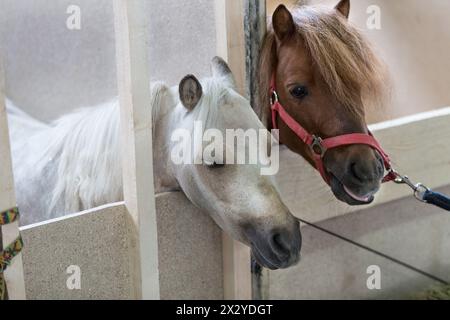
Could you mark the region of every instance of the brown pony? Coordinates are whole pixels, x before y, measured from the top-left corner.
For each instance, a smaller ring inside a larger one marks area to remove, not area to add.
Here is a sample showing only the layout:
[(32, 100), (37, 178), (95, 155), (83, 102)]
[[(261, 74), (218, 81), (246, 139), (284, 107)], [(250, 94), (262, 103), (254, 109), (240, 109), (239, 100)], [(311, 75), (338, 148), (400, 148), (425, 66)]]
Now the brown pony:
[[(368, 133), (365, 117), (365, 108), (371, 104), (378, 107), (382, 105), (387, 91), (385, 69), (361, 34), (347, 22), (350, 6), (349, 0), (342, 0), (334, 9), (320, 6), (301, 6), (290, 12), (283, 4), (277, 8), (272, 18), (272, 25), (265, 38), (261, 53), (259, 75), (259, 100), (257, 113), (268, 128), (272, 128), (270, 113), (270, 82), (274, 75), (279, 100), (289, 114), (310, 133), (324, 138), (353, 133)], [(325, 168), (330, 178), (330, 185), (335, 197), (351, 205), (367, 204), (373, 201), (374, 195), (379, 189), (384, 171), (382, 160), (378, 152), (366, 145), (352, 145), (329, 150), (323, 159)], [(276, 120), (281, 142), (314, 165), (312, 152), (278, 116)]]

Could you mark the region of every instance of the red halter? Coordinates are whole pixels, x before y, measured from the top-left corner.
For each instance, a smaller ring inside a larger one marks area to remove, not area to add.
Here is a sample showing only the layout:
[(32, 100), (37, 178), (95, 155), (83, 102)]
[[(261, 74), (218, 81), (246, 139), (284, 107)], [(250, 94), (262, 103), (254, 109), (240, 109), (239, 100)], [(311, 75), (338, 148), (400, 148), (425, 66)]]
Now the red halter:
[(277, 129), (277, 113), (283, 121), (305, 144), (309, 146), (312, 152), (316, 168), (320, 173), (324, 180), (329, 184), (330, 182), (330, 178), (325, 169), (323, 162), (323, 157), (328, 150), (338, 147), (357, 144), (367, 145), (378, 151), (383, 160), (385, 168), (388, 173), (383, 179), (383, 183), (396, 179), (397, 175), (392, 169), (389, 157), (383, 150), (378, 142), (369, 131), (369, 134), (356, 133), (337, 136), (325, 139), (321, 139), (320, 137), (311, 134), (294, 119), (288, 114), (279, 101), (277, 92), (276, 91), (275, 76), (273, 76), (271, 83), (270, 90), (272, 118), (272, 123), (273, 129)]

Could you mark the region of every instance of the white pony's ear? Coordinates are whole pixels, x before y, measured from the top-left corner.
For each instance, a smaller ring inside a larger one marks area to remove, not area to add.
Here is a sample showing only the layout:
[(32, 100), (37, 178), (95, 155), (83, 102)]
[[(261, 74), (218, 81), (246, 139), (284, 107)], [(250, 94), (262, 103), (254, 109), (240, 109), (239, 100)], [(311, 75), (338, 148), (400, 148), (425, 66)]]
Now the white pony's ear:
[(179, 92), (180, 100), (186, 109), (193, 110), (198, 103), (201, 98), (203, 93), (201, 84), (200, 83), (195, 76), (191, 75), (186, 75), (181, 81), (179, 85)]
[(227, 83), (229, 87), (235, 88), (236, 86), (235, 80), (231, 70), (227, 63), (220, 57), (217, 56), (212, 59), (211, 64), (211, 69), (213, 77), (218, 78), (223, 78)]

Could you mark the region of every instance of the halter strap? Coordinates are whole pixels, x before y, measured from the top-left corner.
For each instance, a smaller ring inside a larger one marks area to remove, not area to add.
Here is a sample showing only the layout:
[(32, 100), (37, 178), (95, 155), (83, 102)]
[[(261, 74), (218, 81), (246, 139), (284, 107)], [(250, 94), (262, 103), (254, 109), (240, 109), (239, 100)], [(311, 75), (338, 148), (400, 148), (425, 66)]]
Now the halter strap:
[(330, 182), (330, 176), (326, 171), (323, 162), (323, 158), (328, 150), (339, 147), (358, 144), (370, 146), (372, 149), (377, 150), (383, 160), (384, 166), (388, 173), (383, 179), (382, 183), (394, 180), (398, 177), (392, 169), (390, 158), (370, 132), (368, 134), (360, 133), (356, 133), (341, 135), (324, 139), (318, 136), (311, 134), (292, 117), (288, 113), (279, 101), (279, 98), (276, 89), (275, 75), (273, 75), (271, 80), (270, 91), (270, 96), (272, 123), (273, 129), (278, 129), (277, 122), (277, 115), (281, 118), (286, 125), (311, 149), (316, 168), (320, 173), (323, 179), (329, 184)]

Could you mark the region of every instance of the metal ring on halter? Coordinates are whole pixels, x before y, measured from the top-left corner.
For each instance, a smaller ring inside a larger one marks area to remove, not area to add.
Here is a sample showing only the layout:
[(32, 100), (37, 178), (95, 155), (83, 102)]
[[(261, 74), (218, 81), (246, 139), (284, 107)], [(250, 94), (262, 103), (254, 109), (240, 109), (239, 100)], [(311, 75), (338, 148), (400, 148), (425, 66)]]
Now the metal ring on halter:
[(327, 150), (323, 145), (323, 141), (321, 138), (314, 135), (312, 137), (313, 140), (310, 146), (311, 149), (315, 154), (320, 155), (321, 158), (323, 158)]
[(279, 101), (278, 95), (276, 91), (273, 91), (271, 95), (270, 100), (271, 105), (273, 105), (277, 102)]

